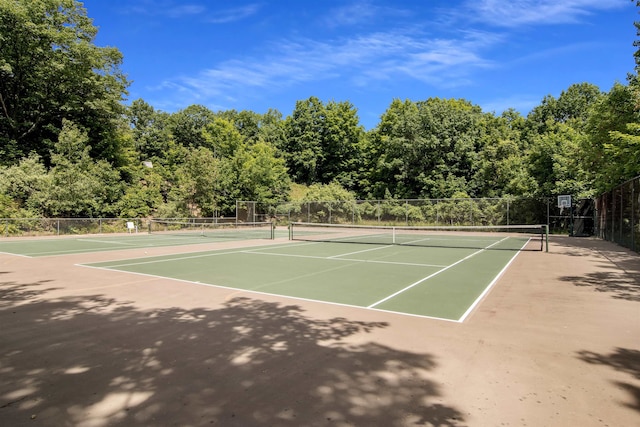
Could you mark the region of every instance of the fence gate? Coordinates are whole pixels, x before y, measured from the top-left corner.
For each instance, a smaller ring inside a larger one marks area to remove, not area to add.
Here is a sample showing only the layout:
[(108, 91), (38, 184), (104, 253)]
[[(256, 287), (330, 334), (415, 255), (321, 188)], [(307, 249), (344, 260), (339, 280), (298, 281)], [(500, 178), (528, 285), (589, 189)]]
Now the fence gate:
[(573, 217), (571, 235), (579, 237), (590, 236), (594, 235), (595, 231), (595, 201), (592, 199), (581, 199), (576, 202), (573, 208)]
[(236, 201), (236, 222), (256, 222), (257, 215), (256, 214), (256, 201)]

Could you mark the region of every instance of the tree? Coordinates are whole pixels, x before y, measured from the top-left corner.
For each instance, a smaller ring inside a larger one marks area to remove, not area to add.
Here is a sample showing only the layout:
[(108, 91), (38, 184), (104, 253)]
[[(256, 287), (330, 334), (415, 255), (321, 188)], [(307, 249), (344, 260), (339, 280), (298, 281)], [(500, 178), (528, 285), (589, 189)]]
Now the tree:
[(309, 186), (302, 200), (302, 201), (311, 202), (315, 201), (319, 202), (332, 201), (344, 201), (353, 202), (356, 200), (354, 194), (336, 182), (328, 184), (321, 184), (317, 183)]
[(325, 108), (321, 101), (314, 96), (304, 101), (297, 101), (293, 113), (285, 121), (285, 145), (281, 148), (284, 154), (287, 166), (294, 182), (304, 184), (311, 184), (318, 181), (320, 177), (319, 169), (324, 160), (323, 143), (323, 134), (325, 114)]
[(638, 102), (638, 94), (634, 85), (627, 86), (617, 83), (593, 108), (586, 127), (588, 136), (583, 142), (582, 147), (584, 168), (588, 171), (594, 186), (599, 192), (607, 191), (640, 173), (638, 166), (638, 152), (639, 146), (634, 142), (637, 135), (637, 125), (640, 121), (637, 108)]
[(464, 100), (431, 98), (425, 101), (417, 102), (395, 100), (383, 115), (377, 128), (372, 134), (368, 146), (369, 170), (372, 175), (370, 192), (374, 197), (381, 198), (388, 190), (392, 196), (400, 198), (437, 198), (450, 197), (459, 190), (474, 195), (477, 190), (473, 180), (477, 166), (477, 156), (482, 130), (480, 124), (482, 113), (480, 108)]
[(207, 147), (207, 140), (204, 131), (208, 125), (212, 123), (216, 117), (214, 113), (206, 107), (201, 105), (192, 105), (171, 115), (169, 122), (169, 128), (177, 144), (189, 148), (198, 148), (203, 146)]
[(116, 127), (115, 121), (122, 112), (122, 98), (128, 83), (119, 68), (123, 57), (117, 49), (97, 47), (93, 43), (97, 32), (81, 3), (75, 0), (33, 0), (27, 1), (7, 0), (0, 3), (0, 157), (4, 164), (14, 164), (32, 152), (38, 153), (48, 165), (51, 150), (62, 127), (63, 120), (68, 119), (85, 128), (92, 148), (92, 156), (117, 164), (121, 158), (114, 134)]
[(544, 134), (553, 123), (566, 123), (578, 129), (582, 129), (586, 124), (591, 107), (601, 98), (603, 94), (597, 86), (589, 83), (573, 84), (566, 91), (562, 91), (559, 98), (557, 99), (550, 95), (545, 96), (540, 105), (534, 108), (527, 117), (527, 129), (535, 134)]
[(48, 198), (48, 194), (51, 184), (51, 179), (45, 167), (40, 158), (37, 154), (33, 154), (28, 157), (24, 158), (16, 165), (8, 167), (0, 167), (0, 194), (11, 200), (11, 204), (25, 212), (30, 212), (32, 216), (42, 216), (44, 202)]
[(211, 150), (217, 158), (228, 158), (233, 157), (234, 153), (243, 145), (245, 144), (246, 140), (231, 121), (223, 118), (217, 117), (210, 123), (206, 125), (202, 133), (205, 141), (204, 145)]
[(522, 136), (525, 125), (525, 120), (516, 110), (507, 110), (497, 117), (489, 113), (485, 114), (481, 120), (482, 134), (478, 156), (478, 163), (477, 172), (474, 180), (478, 187), (478, 196), (485, 197), (502, 197), (506, 195), (513, 195), (517, 196), (532, 195), (536, 184), (529, 174), (526, 155), (529, 146), (527, 139)]
[(157, 164), (150, 168), (142, 165), (135, 168), (135, 178), (132, 183), (126, 186), (124, 194), (117, 203), (117, 209), (120, 217), (127, 218), (140, 218), (153, 216), (164, 201), (163, 194), (163, 185), (164, 179), (161, 172), (157, 169), (163, 169), (161, 165)]
[(220, 179), (229, 179), (229, 175), (221, 173), (222, 165), (222, 160), (216, 158), (208, 148), (200, 147), (189, 151), (186, 160), (176, 171), (177, 185), (172, 190), (170, 198), (181, 206), (182, 210), (188, 212), (190, 216), (204, 216), (211, 217), (215, 214), (223, 202), (220, 196), (220, 189), (227, 186), (221, 184)]
[(237, 175), (236, 184), (243, 200), (253, 200), (263, 203), (274, 204), (287, 198), (290, 187), (290, 179), (283, 159), (277, 156), (276, 149), (267, 143), (260, 141), (255, 144), (245, 147), (237, 151), (233, 160)]
[(569, 194), (580, 198), (593, 196), (588, 177), (582, 166), (582, 158), (580, 148), (584, 134), (565, 123), (556, 123), (546, 132), (536, 137), (530, 149), (527, 159), (530, 174), (536, 183), (535, 196), (542, 197)]
[(142, 99), (134, 100), (126, 110), (126, 117), (131, 130), (135, 149), (138, 154), (138, 162), (156, 159), (162, 159), (166, 157), (170, 148), (171, 138), (168, 127), (169, 114), (156, 110)]
[(330, 101), (326, 106), (316, 96), (303, 101), (298, 101), (292, 115), (285, 120), (285, 138), (281, 147), (294, 182), (308, 185), (316, 182), (326, 184), (336, 180), (345, 186), (353, 189), (356, 185), (360, 156), (360, 148), (364, 133), (355, 108), (351, 103)]
[(356, 108), (349, 102), (340, 102), (330, 101), (326, 106), (322, 145), (323, 155), (323, 161), (320, 167), (320, 176), (319, 182), (327, 184), (337, 180), (345, 188), (354, 190), (357, 186), (358, 172), (362, 165), (360, 153), (364, 132), (359, 122)]
[(105, 160), (94, 162), (89, 155), (91, 148), (87, 143), (89, 139), (86, 132), (71, 122), (65, 121), (57, 142), (51, 155), (53, 167), (50, 172), (51, 178), (51, 184), (48, 194), (48, 198), (44, 203), (45, 216), (58, 217), (87, 217), (110, 216), (117, 214), (117, 202), (121, 196), (122, 190), (122, 183), (119, 173)]

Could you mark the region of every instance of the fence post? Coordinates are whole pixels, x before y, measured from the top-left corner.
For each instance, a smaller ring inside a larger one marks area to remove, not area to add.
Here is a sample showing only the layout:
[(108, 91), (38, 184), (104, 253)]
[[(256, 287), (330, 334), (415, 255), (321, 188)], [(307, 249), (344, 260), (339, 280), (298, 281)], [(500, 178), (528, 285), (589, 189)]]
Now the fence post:
[(635, 242), (635, 208), (634, 204), (635, 198), (635, 184), (633, 181), (631, 184), (631, 240), (631, 247), (634, 252), (636, 251)]
[(623, 195), (624, 193), (624, 189), (620, 187), (620, 225), (619, 223), (620, 233), (619, 242), (622, 243), (624, 242), (624, 232), (623, 228), (624, 220), (624, 199)]
[(547, 208), (546, 211), (546, 223), (548, 227), (550, 223), (550, 207), (551, 199), (547, 198), (546, 201)]
[(409, 213), (408, 200), (405, 200), (405, 225), (409, 226)]
[(355, 219), (356, 203), (358, 202), (354, 201), (353, 200), (352, 207), (352, 224), (355, 224)]

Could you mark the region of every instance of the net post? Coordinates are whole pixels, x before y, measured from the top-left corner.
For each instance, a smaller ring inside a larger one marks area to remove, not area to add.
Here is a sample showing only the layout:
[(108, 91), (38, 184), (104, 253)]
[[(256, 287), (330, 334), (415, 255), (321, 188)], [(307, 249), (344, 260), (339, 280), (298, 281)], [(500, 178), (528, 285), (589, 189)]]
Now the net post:
[(395, 244), (396, 244), (396, 227), (392, 227), (392, 243)]
[(546, 223), (543, 227), (544, 238), (545, 246), (545, 252), (549, 252), (548, 240), (549, 232), (549, 225), (547, 224)]

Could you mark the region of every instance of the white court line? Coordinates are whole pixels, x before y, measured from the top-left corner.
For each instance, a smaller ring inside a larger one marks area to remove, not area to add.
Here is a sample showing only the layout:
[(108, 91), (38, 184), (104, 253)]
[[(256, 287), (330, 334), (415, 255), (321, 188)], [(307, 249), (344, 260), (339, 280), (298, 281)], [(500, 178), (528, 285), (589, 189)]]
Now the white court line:
[(361, 253), (368, 252), (376, 250), (385, 249), (391, 247), (393, 247), (393, 245), (387, 245), (385, 246), (377, 247), (359, 251), (352, 252), (344, 254), (340, 254), (328, 257), (330, 259), (337, 258), (350, 255)]
[(520, 253), (527, 245), (531, 241), (530, 237), (508, 262), (504, 267), (495, 277), (485, 289), (471, 305), (458, 321), (462, 324), (466, 318), (475, 308), (494, 285), (511, 264)]
[[(164, 262), (168, 262), (187, 259), (192, 259), (199, 258), (222, 255), (241, 253), (246, 252), (246, 247), (244, 248), (240, 248), (236, 250), (220, 252), (221, 251), (216, 251), (196, 252), (196, 254), (185, 256), (179, 256), (171, 257), (171, 255), (155, 255), (138, 259), (145, 259), (150, 258), (150, 261), (134, 262), (130, 262), (122, 264), (115, 264), (104, 268), (116, 268), (130, 266), (149, 264)], [(267, 249), (285, 247), (292, 247), (303, 246), (311, 244), (317, 244), (317, 242), (310, 243), (305, 243), (297, 245), (288, 244), (284, 245), (262, 246), (260, 248)], [(122, 261), (129, 261), (132, 259), (128, 258)], [(82, 263), (77, 265), (85, 266)], [(101, 261), (94, 264), (102, 263)]]
[(467, 256), (452, 264), (445, 267), (430, 275), (425, 277), (398, 291), (368, 306), (368, 308), (372, 308), (412, 288), (455, 266), (472, 257), (509, 238), (506, 237), (496, 242)]
[(123, 241), (106, 241), (95, 239), (85, 239), (79, 238), (75, 240), (77, 241), (84, 242), (89, 242), (100, 243), (116, 245), (134, 246), (138, 246), (138, 244), (122, 242)]
[(204, 283), (198, 281), (194, 281), (144, 273), (131, 272), (124, 270), (115, 270), (110, 267), (94, 267), (94, 266), (78, 264), (79, 266), (94, 269), (112, 271), (149, 277), (155, 279), (172, 280), (184, 283), (200, 286), (223, 289), (273, 297), (284, 298), (288, 299), (339, 306), (364, 310), (371, 310), (381, 312), (413, 317), (457, 323), (460, 323), (453, 319), (407, 313), (399, 311), (386, 310), (348, 304), (308, 298), (292, 296), (283, 294), (270, 293), (262, 291), (238, 288), (229, 286)]
[[(327, 304), (344, 307), (375, 311), (419, 318), (429, 319), (457, 323), (462, 323), (472, 308), (468, 309), (466, 313), (458, 320), (446, 318), (415, 314), (404, 312), (375, 308), (381, 301), (366, 307), (349, 304), (293, 296), (239, 288), (229, 286), (212, 284), (151, 274), (134, 272), (116, 269), (117, 265), (105, 267), (99, 267), (86, 264), (75, 264), (82, 267), (133, 274), (143, 276), (159, 279), (170, 280), (201, 286), (225, 289), (253, 294), (272, 296), (289, 299), (316, 303)], [(410, 286), (410, 288), (469, 258), (509, 238), (505, 238), (454, 263)], [(302, 246), (320, 243), (322, 242), (308, 242), (308, 243), (266, 246), (259, 247), (260, 249), (267, 250), (272, 248), (276, 249), (285, 247)], [(201, 256), (220, 255), (247, 252), (246, 250), (240, 250), (221, 253), (211, 253)], [(494, 283), (511, 263), (519, 253), (519, 250), (499, 274), (494, 278)], [(166, 259), (149, 262), (148, 263), (170, 261), (176, 259), (183, 259), (192, 257), (180, 257), (182, 258)], [(482, 299), (482, 295), (474, 303), (474, 307)], [(140, 263), (131, 263), (129, 264), (122, 264), (121, 266), (142, 264)], [(272, 255), (265, 253), (256, 252), (256, 254), (267, 255)], [(408, 287), (403, 290), (395, 293), (396, 295), (408, 289)], [(416, 264), (419, 266), (427, 266), (422, 264)], [(341, 259), (334, 259), (331, 260), (341, 261)], [(356, 260), (362, 262), (367, 262), (362, 260)], [(390, 297), (385, 298), (387, 301)]]
[(323, 260), (353, 262), (369, 263), (380, 264), (386, 264), (406, 266), (431, 267), (441, 268), (446, 266), (442, 265), (438, 265), (417, 263), (395, 262), (391, 261), (373, 260), (368, 260), (344, 258), (327, 257), (306, 255), (287, 254), (277, 253), (271, 253), (247, 250), (246, 249), (245, 253), (260, 255), (288, 257), (303, 258), (318, 259)]
[(28, 258), (32, 258), (34, 257), (28, 254), (21, 254), (9, 252), (0, 252), (0, 254), (7, 255), (22, 257)]

